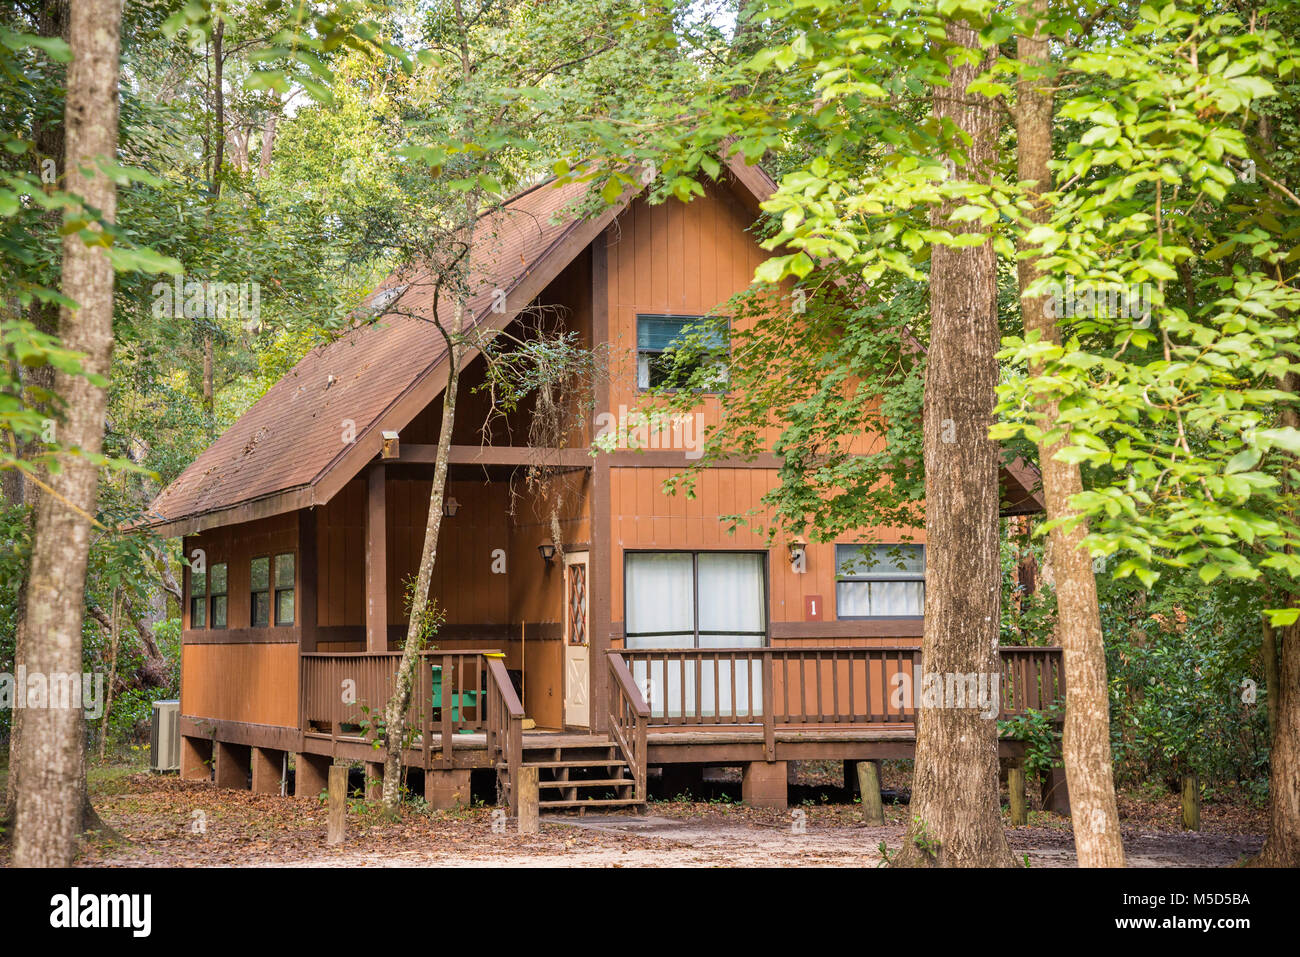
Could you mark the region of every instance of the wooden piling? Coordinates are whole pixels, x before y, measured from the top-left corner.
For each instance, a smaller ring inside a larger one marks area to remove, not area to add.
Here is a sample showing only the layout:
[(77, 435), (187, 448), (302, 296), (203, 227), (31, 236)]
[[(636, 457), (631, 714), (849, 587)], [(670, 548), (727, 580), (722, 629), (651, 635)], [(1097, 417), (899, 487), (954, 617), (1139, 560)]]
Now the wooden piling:
[(539, 798), (538, 769), (534, 767), (520, 767), (517, 781), (518, 791), (518, 834), (534, 834), (539, 832)]
[(1025, 826), (1028, 822), (1028, 814), (1026, 790), (1026, 778), (1023, 764), (1008, 768), (1007, 781), (1009, 795), (1010, 825), (1015, 826)]
[(347, 769), (345, 765), (334, 764), (329, 767), (328, 786), (328, 820), (327, 843), (332, 846), (344, 842), (346, 831)]
[(878, 762), (863, 759), (857, 763), (857, 773), (863, 811), (863, 820), (865, 824), (879, 826), (885, 823), (881, 794)]

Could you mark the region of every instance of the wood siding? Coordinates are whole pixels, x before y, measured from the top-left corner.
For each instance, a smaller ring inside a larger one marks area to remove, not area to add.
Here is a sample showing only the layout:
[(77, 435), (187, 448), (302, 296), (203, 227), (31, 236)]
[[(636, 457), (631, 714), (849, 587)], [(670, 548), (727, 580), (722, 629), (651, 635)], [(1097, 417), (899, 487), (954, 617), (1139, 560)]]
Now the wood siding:
[(182, 647), (182, 713), (193, 717), (297, 728), (298, 722), (298, 644), (187, 644)]
[[(806, 573), (793, 573), (785, 542), (768, 551), (760, 534), (743, 527), (731, 532), (721, 517), (761, 508), (761, 497), (778, 483), (778, 472), (769, 468), (709, 468), (699, 477), (694, 498), (663, 493), (663, 482), (681, 470), (677, 467), (651, 467), (648, 455), (646, 466), (610, 468), (611, 583), (612, 648), (621, 645), (623, 610), (623, 557), (624, 549), (767, 550), (769, 615), (772, 645), (886, 645), (920, 639), (922, 621), (837, 621), (835, 611), (835, 560), (833, 543), (808, 545)], [(655, 207), (638, 198), (607, 232), (610, 359), (609, 412), (648, 411), (652, 406), (636, 386), (637, 314), (706, 315), (722, 307), (731, 296), (748, 288), (758, 265), (767, 257), (749, 230), (753, 217), (727, 188), (713, 187), (687, 205), (671, 200)], [(840, 541), (924, 542), (924, 529), (861, 529)], [(718, 399), (706, 396), (700, 405), (696, 436), (718, 419)], [(821, 622), (804, 627), (806, 596), (820, 595), (824, 605)], [(863, 451), (878, 441), (876, 436), (863, 436), (859, 443)]]

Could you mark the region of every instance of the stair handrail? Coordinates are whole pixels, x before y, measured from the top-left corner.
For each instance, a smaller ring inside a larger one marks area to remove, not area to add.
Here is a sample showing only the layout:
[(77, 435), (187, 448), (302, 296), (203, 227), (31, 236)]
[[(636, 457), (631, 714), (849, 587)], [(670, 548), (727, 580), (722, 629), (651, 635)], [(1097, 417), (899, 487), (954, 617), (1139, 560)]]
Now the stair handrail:
[(619, 746), (633, 774), (637, 803), (646, 801), (647, 777), (647, 727), (650, 716), (650, 709), (635, 681), (622, 655), (617, 651), (608, 651), (607, 660), (614, 687), (620, 692), (609, 696), (609, 725), (611, 735)]
[(522, 759), (522, 726), (524, 710), (501, 656), (485, 655), (489, 677), (488, 698), (487, 748), (490, 765), (496, 767), (499, 758), (506, 765), (508, 808), (512, 815), (517, 814), (518, 777)]

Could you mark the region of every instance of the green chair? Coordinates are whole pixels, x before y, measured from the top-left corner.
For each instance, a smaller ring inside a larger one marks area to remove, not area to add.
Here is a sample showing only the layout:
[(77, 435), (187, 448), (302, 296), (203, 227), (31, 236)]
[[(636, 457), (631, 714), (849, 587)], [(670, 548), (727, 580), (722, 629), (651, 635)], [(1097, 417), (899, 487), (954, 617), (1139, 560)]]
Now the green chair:
[[(463, 708), (473, 708), (478, 711), (482, 692), (478, 690), (469, 690), (458, 694), (453, 692), (449, 695), (453, 722), (460, 722)], [(440, 710), (443, 706), (441, 670), (441, 665), (432, 665), (432, 707)], [(472, 729), (459, 729), (459, 733), (467, 734), (474, 733)]]

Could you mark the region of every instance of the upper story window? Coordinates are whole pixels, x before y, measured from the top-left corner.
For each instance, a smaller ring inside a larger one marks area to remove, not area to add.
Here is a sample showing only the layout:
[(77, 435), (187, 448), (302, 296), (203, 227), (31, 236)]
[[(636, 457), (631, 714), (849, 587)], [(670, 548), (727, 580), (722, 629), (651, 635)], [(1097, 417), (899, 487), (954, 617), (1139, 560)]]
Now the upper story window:
[(836, 586), (837, 618), (854, 619), (884, 617), (920, 617), (924, 615), (925, 554), (923, 545), (896, 544), (892, 545), (836, 545), (837, 582)]
[(751, 552), (720, 551), (716, 552), (627, 552), (625, 556), (625, 609), (627, 648), (715, 648), (762, 647), (766, 634), (766, 588), (764, 555)]
[[(702, 367), (713, 357), (726, 355), (726, 344), (716, 325), (701, 316), (637, 315), (637, 387), (642, 390), (664, 386), (669, 382), (671, 374), (676, 370), (678, 382)], [(726, 384), (725, 364), (718, 360), (707, 391), (714, 391)], [(690, 355), (681, 369), (675, 369), (677, 358), (673, 352), (678, 348), (685, 348)]]
[(272, 617), (276, 626), (293, 625), (295, 620), (295, 555), (291, 552), (276, 554), (273, 559), (269, 556), (253, 558), (250, 565), (250, 594), (251, 624), (256, 627), (271, 625)]
[(275, 621), (277, 625), (293, 625), (295, 617), (295, 557), (293, 553), (282, 553), (275, 557)]
[(252, 626), (257, 627), (269, 625), (270, 621), (270, 558), (264, 556), (251, 559), (250, 567), (250, 621)]
[(225, 562), (212, 565), (210, 575), (210, 590), (209, 599), (211, 628), (226, 628), (228, 614), (228, 584), (227, 565)]
[(206, 571), (201, 571), (191, 568), (190, 575), (190, 620), (189, 627), (193, 629), (206, 628), (207, 590), (207, 576)]

